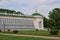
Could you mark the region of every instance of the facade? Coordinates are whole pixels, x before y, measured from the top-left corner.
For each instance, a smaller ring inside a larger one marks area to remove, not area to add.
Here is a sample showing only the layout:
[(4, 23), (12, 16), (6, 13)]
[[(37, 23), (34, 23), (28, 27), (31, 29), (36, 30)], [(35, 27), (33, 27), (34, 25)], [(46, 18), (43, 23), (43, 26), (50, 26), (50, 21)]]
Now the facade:
[[(8, 29), (12, 31), (15, 30), (36, 30), (34, 29), (43, 30), (44, 29), (43, 24), (43, 17), (41, 16), (35, 16), (31, 17), (30, 15), (30, 17), (21, 15), (22, 14), (18, 15), (14, 14), (16, 15), (10, 15), (12, 14), (7, 15), (7, 13), (0, 13), (0, 30), (5, 31), (9, 30)], [(4, 14), (4, 15), (3, 16), (3, 14)]]

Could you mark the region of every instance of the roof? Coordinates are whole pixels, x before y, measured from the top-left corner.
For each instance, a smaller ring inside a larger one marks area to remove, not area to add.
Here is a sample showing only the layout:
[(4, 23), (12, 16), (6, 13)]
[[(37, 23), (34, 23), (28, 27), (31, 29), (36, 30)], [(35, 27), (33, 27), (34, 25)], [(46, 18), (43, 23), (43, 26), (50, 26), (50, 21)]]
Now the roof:
[(32, 16), (41, 16), (41, 14), (37, 13), (33, 13)]
[(6, 16), (13, 17), (17, 17), (28, 18), (35, 18), (31, 16), (21, 15), (17, 14), (15, 15), (11, 14), (13, 15), (7, 14), (3, 13), (5, 14), (0, 13), (0, 16)]

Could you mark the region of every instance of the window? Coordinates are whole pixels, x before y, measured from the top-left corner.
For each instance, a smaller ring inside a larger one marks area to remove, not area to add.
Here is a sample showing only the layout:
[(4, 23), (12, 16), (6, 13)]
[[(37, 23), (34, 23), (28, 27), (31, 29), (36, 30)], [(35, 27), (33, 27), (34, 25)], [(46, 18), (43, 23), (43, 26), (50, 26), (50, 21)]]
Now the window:
[(39, 24), (39, 28), (41, 28), (41, 24), (42, 22), (40, 20)]

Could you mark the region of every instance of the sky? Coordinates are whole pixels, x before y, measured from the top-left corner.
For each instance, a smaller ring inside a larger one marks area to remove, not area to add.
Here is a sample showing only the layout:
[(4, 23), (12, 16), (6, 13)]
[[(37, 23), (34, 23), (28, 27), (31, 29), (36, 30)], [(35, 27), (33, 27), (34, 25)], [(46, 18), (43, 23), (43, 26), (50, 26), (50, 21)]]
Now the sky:
[(50, 11), (55, 8), (60, 8), (60, 0), (0, 0), (0, 8), (8, 9), (13, 10), (19, 11), (25, 14), (29, 15), (33, 14), (36, 10), (34, 9), (37, 9), (37, 12), (46, 17), (48, 17), (48, 15), (49, 11)]

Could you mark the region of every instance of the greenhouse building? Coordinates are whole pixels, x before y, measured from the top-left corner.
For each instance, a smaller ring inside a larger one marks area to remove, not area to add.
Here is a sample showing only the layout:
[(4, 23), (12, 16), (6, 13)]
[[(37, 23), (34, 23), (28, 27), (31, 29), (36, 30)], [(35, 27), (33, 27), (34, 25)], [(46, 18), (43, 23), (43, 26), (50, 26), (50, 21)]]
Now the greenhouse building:
[[(27, 16), (20, 14), (16, 14), (12, 13), (14, 14), (6, 13), (0, 13), (0, 30), (4, 31), (11, 30), (11, 31), (16, 30), (34, 30), (38, 29), (39, 30), (43, 30), (44, 29), (43, 24), (43, 16), (42, 16), (37, 13), (32, 14), (32, 16)], [(36, 16), (36, 14), (37, 14), (37, 15)]]

